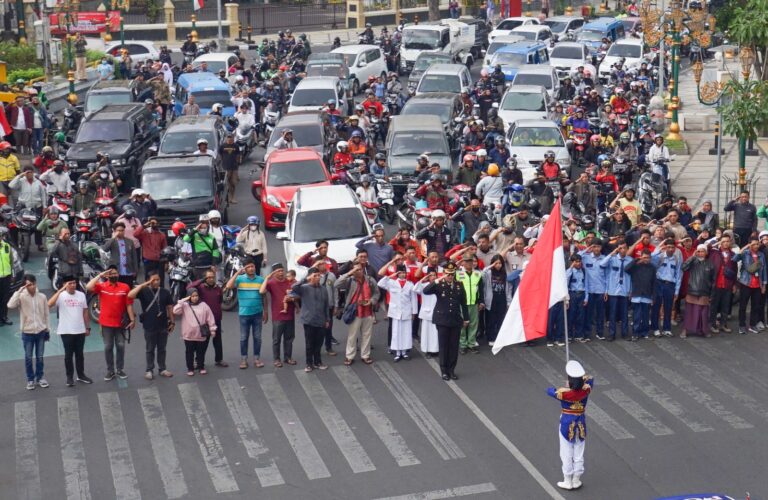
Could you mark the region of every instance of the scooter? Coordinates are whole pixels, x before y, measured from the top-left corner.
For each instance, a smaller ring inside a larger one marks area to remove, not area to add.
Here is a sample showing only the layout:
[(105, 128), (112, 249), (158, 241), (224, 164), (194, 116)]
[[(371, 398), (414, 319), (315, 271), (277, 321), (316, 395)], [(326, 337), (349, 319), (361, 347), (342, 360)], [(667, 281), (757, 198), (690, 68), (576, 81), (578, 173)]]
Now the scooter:
[(255, 147), (254, 127), (245, 125), (243, 126), (238, 126), (235, 130), (235, 141), (239, 148), (241, 161), (247, 159)]
[(19, 203), (13, 216), (12, 221), (9, 225), (9, 229), (15, 229), (17, 237), (19, 251), (23, 262), (27, 262), (29, 258), (31, 243), (39, 218), (37, 214), (33, 209), (27, 208), (21, 203)]
[(380, 220), (385, 220), (389, 225), (393, 225), (396, 217), (394, 205), (394, 190), (391, 183), (382, 179), (377, 179), (376, 184), (377, 199), (379, 206), (378, 215)]
[(93, 236), (97, 229), (94, 225), (95, 214), (86, 209), (78, 212), (74, 215), (75, 222), (74, 225), (74, 233), (72, 236), (78, 243), (80, 248), (78, 249), (82, 252), (83, 243), (92, 240)]
[(187, 254), (183, 252), (179, 252), (174, 256), (172, 251), (170, 257), (175, 257), (172, 259), (169, 258), (169, 269), (168, 273), (170, 286), (170, 290), (174, 303), (178, 301), (186, 296), (186, 287), (192, 280), (192, 268), (191, 255)]
[(96, 216), (98, 220), (98, 229), (101, 239), (105, 240), (111, 236), (112, 232), (112, 228), (113, 218), (115, 214), (114, 205), (114, 198), (108, 197), (97, 197), (94, 202), (96, 206)]
[(264, 109), (262, 131), (263, 129), (264, 140), (265, 146), (270, 144), (269, 143), (271, 135), (275, 128), (277, 123), (281, 116), (279, 108), (271, 101)]
[[(227, 250), (227, 256), (224, 262), (223, 275), (223, 281), (228, 281), (233, 276), (239, 273), (243, 266), (246, 257), (244, 245), (240, 244), (236, 244)], [(232, 310), (236, 307), (238, 302), (236, 288), (228, 289), (224, 288), (222, 302), (222, 309), (226, 311)]]

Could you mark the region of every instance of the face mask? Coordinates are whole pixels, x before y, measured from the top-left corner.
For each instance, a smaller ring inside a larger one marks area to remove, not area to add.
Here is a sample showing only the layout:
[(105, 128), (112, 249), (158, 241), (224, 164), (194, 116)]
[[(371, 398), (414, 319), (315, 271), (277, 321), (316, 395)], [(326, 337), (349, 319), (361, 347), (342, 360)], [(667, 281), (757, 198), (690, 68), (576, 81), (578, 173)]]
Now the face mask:
[(204, 236), (208, 234), (208, 228), (201, 228), (199, 232), (200, 234), (204, 235)]
[(478, 212), (480, 211), (480, 207), (474, 206), (471, 208), (472, 212)]
[(250, 226), (249, 224), (249, 230), (254, 231), (256, 231), (258, 229), (258, 225), (251, 224)]
[(99, 177), (103, 180), (109, 179), (108, 178), (108, 174), (100, 174)]
[(154, 229), (151, 225), (150, 227), (146, 228), (146, 230), (148, 233), (152, 233)]
[(108, 279), (110, 283), (116, 283), (118, 280), (118, 276), (110, 276)]

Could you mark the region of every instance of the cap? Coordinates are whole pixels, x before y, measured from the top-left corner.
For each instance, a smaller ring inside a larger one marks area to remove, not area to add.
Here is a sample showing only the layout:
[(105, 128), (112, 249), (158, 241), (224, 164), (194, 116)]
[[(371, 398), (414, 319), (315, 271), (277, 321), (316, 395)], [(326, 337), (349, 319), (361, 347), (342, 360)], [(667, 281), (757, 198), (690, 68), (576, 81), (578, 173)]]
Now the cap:
[(585, 371), (582, 365), (578, 361), (574, 360), (569, 360), (566, 365), (566, 374), (570, 377), (578, 378), (585, 376)]
[(445, 267), (444, 269), (444, 273), (447, 274), (455, 274), (456, 270), (456, 266), (453, 262), (449, 262)]
[(130, 197), (141, 196), (145, 195), (147, 193), (142, 189), (134, 189), (131, 193)]
[(273, 272), (280, 269), (284, 269), (284, 267), (282, 263), (279, 262), (277, 263), (272, 264), (271, 269)]

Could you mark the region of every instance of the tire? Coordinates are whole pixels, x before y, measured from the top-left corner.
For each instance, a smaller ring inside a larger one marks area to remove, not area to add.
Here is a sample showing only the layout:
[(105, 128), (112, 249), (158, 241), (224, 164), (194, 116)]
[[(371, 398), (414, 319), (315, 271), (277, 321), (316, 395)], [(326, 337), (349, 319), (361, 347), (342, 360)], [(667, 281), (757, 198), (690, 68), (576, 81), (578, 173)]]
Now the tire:
[(468, 70), (471, 70), (472, 66), (474, 62), (474, 60), (471, 56), (467, 58), (466, 65), (466, 66)]
[(19, 235), (19, 239), (22, 261), (27, 262), (29, 258), (31, 241), (31, 234), (25, 231), (21, 231)]
[(184, 298), (185, 294), (182, 288), (182, 284), (183, 283), (176, 281), (171, 284), (170, 292), (171, 292), (173, 302), (175, 303)]
[(99, 300), (97, 295), (91, 295), (87, 300), (88, 310), (89, 308), (89, 314), (92, 322), (98, 323), (99, 319), (100, 311), (100, 307)]
[(234, 310), (238, 303), (237, 294), (235, 289), (226, 289), (223, 291), (222, 310), (226, 311), (230, 311)]

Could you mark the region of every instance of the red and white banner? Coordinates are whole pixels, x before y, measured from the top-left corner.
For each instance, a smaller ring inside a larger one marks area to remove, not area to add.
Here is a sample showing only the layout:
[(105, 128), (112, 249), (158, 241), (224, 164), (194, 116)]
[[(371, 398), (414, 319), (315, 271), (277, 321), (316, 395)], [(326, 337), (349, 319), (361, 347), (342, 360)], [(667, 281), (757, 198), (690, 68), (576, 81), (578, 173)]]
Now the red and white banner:
[(119, 32), (120, 28), (120, 11), (98, 12), (93, 12), (78, 12), (68, 21), (64, 13), (49, 14), (49, 18), (51, 30), (51, 34), (55, 36), (62, 36), (66, 34), (68, 27), (70, 35), (79, 32), (85, 35), (97, 35), (106, 31), (106, 24), (109, 22), (111, 33)]
[(509, 307), (492, 350), (495, 355), (505, 346), (529, 341), (546, 336), (549, 311), (550, 307), (565, 299), (568, 295), (564, 257), (560, 201), (558, 200), (553, 208), (528, 264), (524, 270), (520, 283)]
[(196, 11), (197, 11), (203, 8), (204, 6), (204, 0), (193, 0), (193, 10)]

